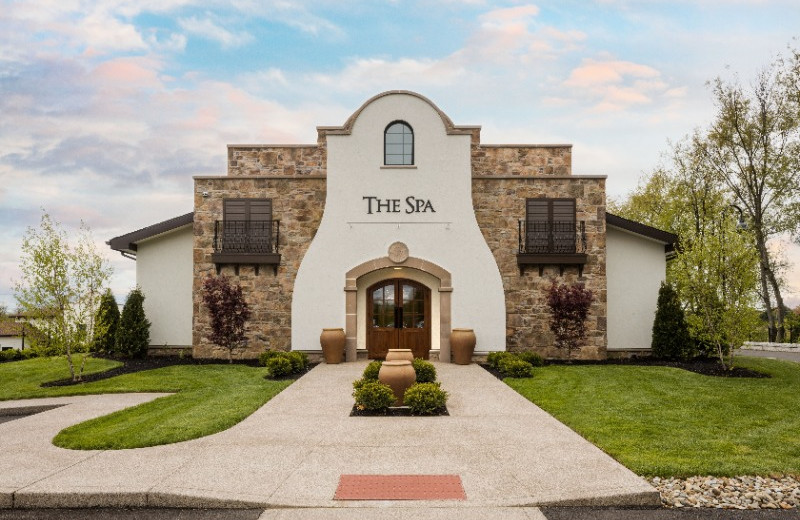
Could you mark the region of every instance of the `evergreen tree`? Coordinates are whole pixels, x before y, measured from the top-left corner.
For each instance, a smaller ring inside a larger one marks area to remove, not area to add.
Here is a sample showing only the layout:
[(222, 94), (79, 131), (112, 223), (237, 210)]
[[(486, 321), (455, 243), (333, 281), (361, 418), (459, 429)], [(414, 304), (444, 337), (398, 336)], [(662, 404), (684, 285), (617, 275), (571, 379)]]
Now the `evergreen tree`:
[(112, 354), (116, 352), (116, 345), (117, 331), (120, 319), (120, 312), (115, 298), (110, 289), (107, 289), (101, 298), (99, 307), (95, 317), (92, 348), (92, 352), (100, 354)]
[(673, 359), (688, 359), (694, 356), (694, 344), (689, 334), (688, 327), (683, 310), (680, 305), (677, 293), (670, 284), (662, 282), (659, 293), (655, 318), (652, 331), (652, 353), (656, 358)]
[(122, 311), (117, 332), (116, 352), (129, 357), (145, 357), (150, 341), (150, 323), (146, 318), (143, 306), (145, 297), (138, 287), (130, 292)]

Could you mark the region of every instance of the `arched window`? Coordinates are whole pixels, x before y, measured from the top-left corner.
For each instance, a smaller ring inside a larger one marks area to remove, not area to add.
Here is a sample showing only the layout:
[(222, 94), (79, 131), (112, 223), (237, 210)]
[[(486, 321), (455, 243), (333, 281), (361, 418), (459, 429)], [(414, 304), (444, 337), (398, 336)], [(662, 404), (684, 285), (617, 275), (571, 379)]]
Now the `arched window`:
[(384, 165), (414, 165), (414, 136), (412, 128), (406, 123), (402, 121), (394, 121), (387, 126), (384, 133)]

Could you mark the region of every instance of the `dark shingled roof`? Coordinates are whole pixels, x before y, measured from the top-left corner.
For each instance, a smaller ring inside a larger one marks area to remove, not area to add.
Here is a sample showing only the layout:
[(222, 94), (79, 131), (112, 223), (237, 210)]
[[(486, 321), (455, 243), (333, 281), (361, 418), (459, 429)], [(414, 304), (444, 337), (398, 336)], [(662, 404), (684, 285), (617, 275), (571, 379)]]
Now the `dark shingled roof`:
[(649, 238), (665, 243), (665, 252), (669, 253), (673, 251), (678, 241), (678, 236), (672, 233), (628, 219), (606, 212), (606, 221), (607, 225), (621, 229)]
[(135, 253), (137, 249), (137, 243), (146, 239), (192, 224), (194, 212), (192, 212), (161, 222), (160, 222), (118, 237), (113, 238), (106, 243), (114, 250), (129, 253)]

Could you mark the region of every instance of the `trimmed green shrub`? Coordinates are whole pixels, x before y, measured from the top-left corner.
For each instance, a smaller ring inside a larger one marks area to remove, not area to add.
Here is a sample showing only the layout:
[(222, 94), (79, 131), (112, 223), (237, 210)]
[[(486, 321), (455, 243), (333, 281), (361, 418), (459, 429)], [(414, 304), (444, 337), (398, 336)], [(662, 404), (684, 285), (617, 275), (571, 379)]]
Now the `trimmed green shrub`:
[(404, 395), (404, 404), (410, 408), (413, 414), (418, 415), (434, 415), (442, 412), (446, 405), (448, 393), (440, 388), (439, 384), (430, 382), (416, 383), (407, 389)]
[(99, 354), (112, 354), (116, 353), (117, 341), (117, 331), (120, 319), (120, 314), (118, 306), (114, 296), (109, 288), (101, 297), (100, 303), (95, 318), (93, 335), (91, 347), (91, 352)]
[(431, 362), (418, 358), (416, 358), (411, 362), (416, 374), (416, 383), (432, 383), (436, 381), (437, 374), (434, 366)]
[(395, 403), (396, 399), (392, 390), (389, 386), (378, 381), (367, 381), (354, 391), (353, 395), (357, 407), (362, 410), (384, 410)]
[(146, 319), (143, 304), (145, 297), (138, 287), (130, 292), (123, 309), (117, 331), (117, 352), (123, 356), (132, 357), (145, 357), (150, 341), (150, 322)]
[(353, 381), (352, 386), (353, 384), (354, 391), (358, 390), (366, 383), (372, 381), (364, 378), (362, 378), (357, 380)]
[(19, 359), (18, 351), (14, 349), (7, 349), (9, 350), (0, 351), (0, 361), (13, 361)]
[(505, 377), (525, 378), (533, 376), (533, 367), (530, 363), (517, 358), (515, 356), (511, 356), (500, 363), (499, 369)]
[(308, 357), (305, 353), (297, 351), (292, 351), (287, 354), (289, 359), (292, 364), (293, 373), (301, 373), (307, 368), (308, 364)]
[(652, 338), (651, 349), (654, 357), (664, 359), (678, 359), (687, 360), (695, 356), (695, 345), (690, 336), (684, 313), (679, 301), (677, 293), (670, 284), (662, 282), (659, 292), (655, 317), (652, 330)]
[(259, 365), (263, 366), (267, 366), (267, 361), (273, 357), (280, 355), (285, 353), (283, 351), (275, 350), (267, 350), (259, 355)]
[(18, 351), (18, 357), (21, 359), (29, 359), (37, 357), (39, 357), (38, 352), (33, 349), (29, 348), (24, 350)]
[(281, 353), (281, 355), (277, 355), (272, 357), (268, 360), (266, 365), (271, 377), (275, 378), (287, 376), (293, 373), (294, 369), (290, 357), (285, 353)]
[(525, 361), (529, 363), (535, 367), (540, 367), (544, 365), (544, 358), (537, 353), (530, 351), (524, 351), (517, 354), (518, 359)]
[(490, 366), (496, 370), (500, 370), (500, 365), (503, 360), (512, 358), (514, 356), (512, 353), (504, 351), (490, 352), (487, 357), (487, 362)]
[(365, 369), (363, 373), (363, 378), (366, 380), (377, 381), (378, 379), (380, 369), (382, 365), (382, 362), (377, 360), (369, 363)]

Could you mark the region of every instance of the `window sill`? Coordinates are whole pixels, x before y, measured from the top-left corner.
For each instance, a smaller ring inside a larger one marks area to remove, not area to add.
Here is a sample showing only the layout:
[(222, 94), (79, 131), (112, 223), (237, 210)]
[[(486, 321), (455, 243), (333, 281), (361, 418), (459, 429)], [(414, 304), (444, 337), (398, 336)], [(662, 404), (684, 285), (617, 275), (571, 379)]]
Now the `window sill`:
[(417, 165), (384, 165), (379, 168), (382, 169), (417, 169)]

